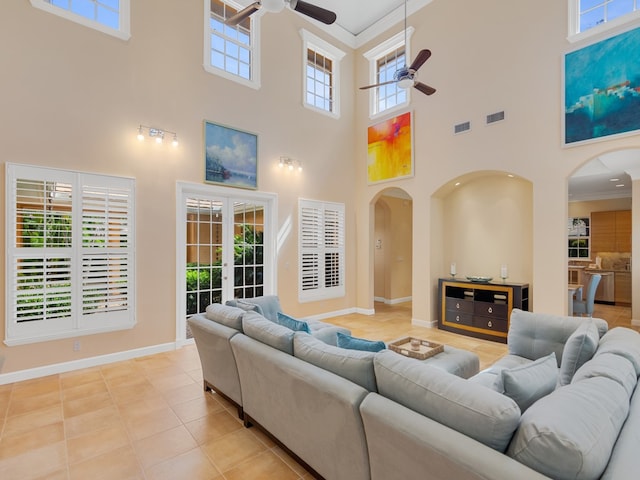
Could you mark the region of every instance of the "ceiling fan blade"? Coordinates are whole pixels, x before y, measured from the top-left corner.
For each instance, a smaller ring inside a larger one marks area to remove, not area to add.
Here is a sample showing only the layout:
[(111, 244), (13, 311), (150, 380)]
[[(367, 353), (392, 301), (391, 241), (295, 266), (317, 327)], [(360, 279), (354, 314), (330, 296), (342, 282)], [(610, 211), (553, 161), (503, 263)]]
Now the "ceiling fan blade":
[(290, 0), (290, 7), (294, 10), (298, 12), (328, 25), (332, 24), (336, 21), (337, 15), (333, 12), (301, 0)]
[(399, 80), (393, 79), (395, 80), (392, 80), (380, 83), (370, 85), (361, 87), (358, 88), (364, 90), (367, 89), (374, 88), (390, 84), (395, 83)]
[(414, 87), (421, 92), (427, 95), (431, 95), (436, 92), (436, 89), (425, 84), (417, 81), (414, 83)]
[(422, 49), (418, 54), (409, 68), (411, 70), (416, 71), (429, 59), (431, 55), (431, 51), (427, 49)]
[(225, 25), (234, 26), (239, 24), (251, 15), (256, 12), (261, 8), (261, 2), (258, 1), (251, 4), (243, 9), (239, 11), (234, 15), (225, 20)]

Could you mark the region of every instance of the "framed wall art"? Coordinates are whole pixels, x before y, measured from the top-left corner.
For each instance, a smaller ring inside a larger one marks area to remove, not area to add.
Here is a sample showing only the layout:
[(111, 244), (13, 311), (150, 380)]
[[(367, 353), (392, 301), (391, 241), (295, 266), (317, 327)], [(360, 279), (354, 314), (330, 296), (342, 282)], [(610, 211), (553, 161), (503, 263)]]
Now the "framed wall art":
[(411, 177), (414, 175), (413, 138), (413, 119), (410, 111), (379, 122), (368, 127), (368, 137), (367, 151), (368, 155), (367, 168), (367, 178), (369, 184)]
[(640, 28), (636, 28), (566, 54), (564, 61), (564, 145), (571, 145), (614, 135), (626, 134), (640, 130), (640, 54)]
[(257, 189), (257, 135), (204, 120), (205, 182), (250, 189)]

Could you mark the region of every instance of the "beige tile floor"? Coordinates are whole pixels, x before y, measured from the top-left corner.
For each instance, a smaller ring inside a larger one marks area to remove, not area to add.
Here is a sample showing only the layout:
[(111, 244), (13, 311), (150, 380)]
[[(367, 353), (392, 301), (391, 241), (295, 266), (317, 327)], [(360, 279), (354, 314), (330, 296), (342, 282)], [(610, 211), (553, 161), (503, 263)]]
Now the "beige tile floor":
[[(112, 364), (8, 385), (0, 386), (0, 478), (4, 480), (53, 479), (188, 479), (192, 480), (281, 479), (310, 479), (310, 475), (299, 465), (256, 428), (246, 429), (237, 417), (236, 409), (217, 395), (203, 392), (200, 363), (195, 346), (191, 345), (179, 350)], [(387, 341), (409, 334), (477, 352), (483, 369), (505, 353), (506, 345), (419, 327), (412, 327), (410, 323), (411, 304), (388, 306), (376, 303), (376, 316), (352, 314), (330, 320), (349, 327), (356, 336)], [(618, 307), (598, 307), (595, 315), (607, 319), (611, 326), (620, 325), (629, 326), (630, 309)]]

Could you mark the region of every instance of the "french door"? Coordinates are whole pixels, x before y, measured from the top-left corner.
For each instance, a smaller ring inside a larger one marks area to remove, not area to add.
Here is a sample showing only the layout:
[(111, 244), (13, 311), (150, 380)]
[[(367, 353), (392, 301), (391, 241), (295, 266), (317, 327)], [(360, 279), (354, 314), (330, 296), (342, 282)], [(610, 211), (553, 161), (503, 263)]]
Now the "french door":
[(178, 275), (179, 295), (177, 304), (179, 309), (177, 339), (181, 340), (190, 337), (185, 320), (195, 314), (204, 312), (210, 303), (223, 303), (230, 298), (246, 298), (275, 292), (275, 259), (273, 217), (275, 209), (275, 196), (244, 191), (229, 193), (229, 189), (215, 187), (178, 184), (180, 221), (178, 227)]

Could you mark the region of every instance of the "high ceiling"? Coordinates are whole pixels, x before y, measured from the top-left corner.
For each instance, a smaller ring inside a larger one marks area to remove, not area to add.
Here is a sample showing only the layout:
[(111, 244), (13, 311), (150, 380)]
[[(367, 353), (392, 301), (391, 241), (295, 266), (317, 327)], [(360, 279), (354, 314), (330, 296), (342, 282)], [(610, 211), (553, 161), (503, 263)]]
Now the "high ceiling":
[(632, 197), (632, 178), (640, 178), (640, 149), (629, 149), (605, 154), (588, 162), (575, 172), (569, 179), (568, 189), (570, 201), (598, 200), (616, 198)]
[[(358, 35), (377, 22), (385, 17), (404, 4), (403, 0), (304, 0), (308, 2), (335, 12), (337, 16), (336, 24), (338, 25), (353, 35)], [(416, 3), (409, 0), (409, 3)]]

